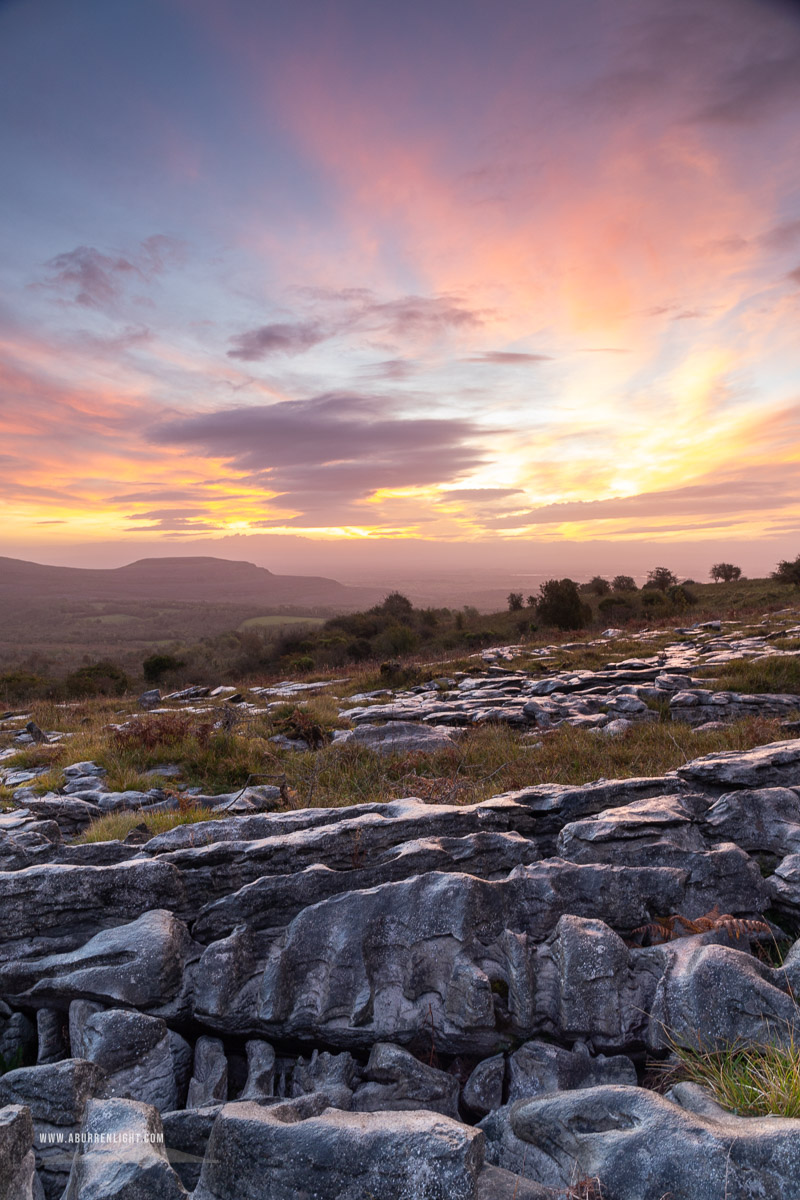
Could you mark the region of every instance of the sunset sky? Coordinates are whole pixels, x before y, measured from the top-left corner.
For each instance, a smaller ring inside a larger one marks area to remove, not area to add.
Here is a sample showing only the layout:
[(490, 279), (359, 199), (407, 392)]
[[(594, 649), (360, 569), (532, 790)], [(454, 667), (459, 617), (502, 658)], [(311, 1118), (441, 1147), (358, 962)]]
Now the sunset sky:
[(767, 0), (333, 0), (0, 0), (0, 240), (0, 554), (40, 561), (113, 566), (147, 554), (205, 553), (333, 574), (393, 552), (420, 563), (556, 562), (584, 547), (591, 569), (619, 570), (648, 559), (688, 566), (728, 555), (753, 574), (800, 550), (800, 5)]

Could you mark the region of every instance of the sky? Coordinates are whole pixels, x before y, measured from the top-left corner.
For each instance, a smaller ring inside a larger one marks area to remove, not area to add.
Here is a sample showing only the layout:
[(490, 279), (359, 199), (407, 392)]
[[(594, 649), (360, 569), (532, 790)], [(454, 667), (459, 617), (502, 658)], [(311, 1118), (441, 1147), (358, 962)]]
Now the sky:
[(381, 4), (371, 0), (0, 0), (0, 502), (0, 554), (46, 562), (112, 567), (142, 556), (207, 553), (340, 576), (381, 564), (494, 568), (503, 563), (625, 571), (656, 560), (692, 567), (731, 557), (753, 575), (800, 551), (800, 3), (757, 0), (434, 0)]

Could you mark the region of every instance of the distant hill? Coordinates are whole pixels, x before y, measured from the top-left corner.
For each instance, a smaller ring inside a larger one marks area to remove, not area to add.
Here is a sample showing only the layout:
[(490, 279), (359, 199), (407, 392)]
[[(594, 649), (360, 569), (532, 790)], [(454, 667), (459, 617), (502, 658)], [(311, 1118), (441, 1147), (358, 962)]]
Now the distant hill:
[(248, 562), (224, 560), (212, 557), (184, 557), (142, 559), (120, 568), (92, 569), (43, 565), (0, 556), (0, 606), (11, 602), (60, 598), (85, 601), (186, 601), (233, 604), (268, 608), (277, 606), (324, 607), (339, 610), (354, 610), (377, 603), (384, 594), (374, 588), (349, 587), (326, 577), (278, 575)]

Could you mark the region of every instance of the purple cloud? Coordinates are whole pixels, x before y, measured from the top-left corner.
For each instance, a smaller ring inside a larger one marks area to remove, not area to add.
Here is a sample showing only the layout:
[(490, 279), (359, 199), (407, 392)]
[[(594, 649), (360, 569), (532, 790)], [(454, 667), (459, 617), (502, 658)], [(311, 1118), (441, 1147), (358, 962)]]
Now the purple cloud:
[(275, 323), (262, 326), (244, 332), (233, 339), (234, 349), (228, 351), (228, 357), (245, 361), (258, 361), (275, 354), (294, 355), (305, 352), (325, 340), (329, 335), (313, 322), (304, 323)]
[(164, 235), (153, 235), (142, 242), (134, 253), (129, 255), (106, 254), (91, 246), (79, 246), (72, 250), (58, 255), (44, 263), (50, 274), (49, 278), (39, 286), (68, 294), (72, 301), (85, 307), (104, 309), (114, 306), (130, 279), (146, 280), (160, 274), (169, 266), (183, 261), (184, 243), (179, 239)]
[(484, 363), (496, 365), (519, 365), (534, 364), (548, 361), (552, 361), (552, 356), (543, 354), (516, 352), (494, 351), (484, 351), (471, 356), (461, 361), (476, 363)]
[(266, 406), (240, 407), (170, 420), (149, 430), (149, 441), (161, 445), (179, 445), (213, 458), (224, 459), (240, 471), (250, 472), (249, 482), (282, 494), (281, 505), (309, 511), (319, 510), (330, 525), (332, 509), (328, 505), (347, 505), (374, 493), (377, 489), (427, 485), (453, 481), (486, 461), (480, 442), (494, 432), (462, 418), (447, 419), (407, 417), (394, 411), (394, 401), (385, 397), (327, 394), (308, 400), (288, 401)]

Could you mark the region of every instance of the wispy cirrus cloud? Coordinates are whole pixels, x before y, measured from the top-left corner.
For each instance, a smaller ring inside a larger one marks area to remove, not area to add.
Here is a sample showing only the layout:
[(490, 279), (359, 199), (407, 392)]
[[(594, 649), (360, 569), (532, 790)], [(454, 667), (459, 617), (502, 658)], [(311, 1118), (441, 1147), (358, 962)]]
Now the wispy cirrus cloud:
[(330, 339), (369, 334), (375, 334), (413, 344), (445, 337), (449, 332), (477, 328), (483, 323), (483, 314), (472, 309), (457, 297), (449, 295), (408, 295), (382, 301), (370, 289), (305, 289), (304, 294), (314, 300), (315, 315), (311, 319), (270, 323), (255, 327), (235, 336), (227, 357), (247, 361), (258, 361), (277, 355), (300, 355)]
[(129, 254), (106, 253), (91, 246), (82, 245), (53, 257), (44, 264), (48, 274), (47, 278), (33, 286), (60, 294), (82, 307), (98, 309), (112, 308), (132, 281), (144, 282), (160, 274), (170, 266), (183, 260), (186, 245), (181, 239), (159, 234), (146, 238)]

